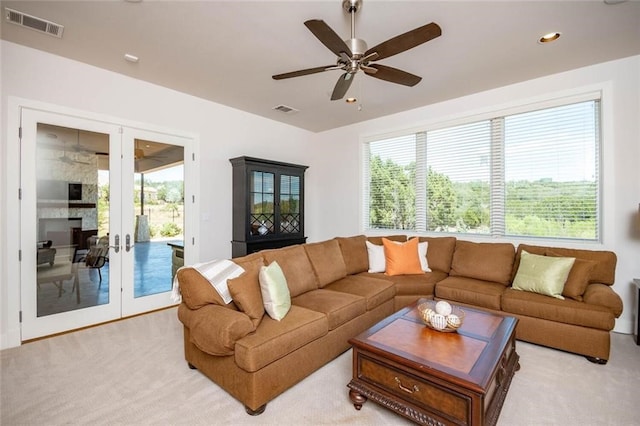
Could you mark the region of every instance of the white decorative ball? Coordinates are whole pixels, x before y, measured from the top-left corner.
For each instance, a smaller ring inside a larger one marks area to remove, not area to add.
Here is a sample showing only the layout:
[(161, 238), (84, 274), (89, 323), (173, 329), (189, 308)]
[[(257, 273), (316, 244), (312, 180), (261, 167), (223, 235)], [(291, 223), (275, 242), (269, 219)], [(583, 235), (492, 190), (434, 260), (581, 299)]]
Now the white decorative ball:
[(452, 308), (450, 304), (448, 302), (444, 301), (438, 301), (436, 304), (435, 309), (437, 313), (442, 315), (446, 317), (447, 316), (452, 313)]
[(440, 314), (435, 314), (432, 318), (430, 322), (433, 327), (434, 328), (438, 330), (442, 330), (446, 328), (447, 324), (447, 321), (444, 315)]
[(460, 327), (462, 322), (458, 315), (452, 314), (451, 314), (446, 317), (447, 323), (450, 327), (456, 329)]
[(423, 315), (426, 320), (430, 322), (431, 322), (432, 317), (437, 313), (435, 311), (429, 308), (428, 308), (424, 311)]

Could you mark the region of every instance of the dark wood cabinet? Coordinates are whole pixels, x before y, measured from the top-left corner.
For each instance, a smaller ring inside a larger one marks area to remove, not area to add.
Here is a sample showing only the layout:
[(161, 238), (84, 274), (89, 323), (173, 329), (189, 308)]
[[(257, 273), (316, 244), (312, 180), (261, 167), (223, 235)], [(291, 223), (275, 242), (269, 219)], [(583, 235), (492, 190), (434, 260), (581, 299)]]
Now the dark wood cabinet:
[(243, 156), (230, 159), (233, 169), (233, 226), (232, 257), (237, 257), (265, 249), (278, 248), (290, 245), (303, 243), (307, 240), (304, 234), (304, 174), (308, 166), (298, 165)]

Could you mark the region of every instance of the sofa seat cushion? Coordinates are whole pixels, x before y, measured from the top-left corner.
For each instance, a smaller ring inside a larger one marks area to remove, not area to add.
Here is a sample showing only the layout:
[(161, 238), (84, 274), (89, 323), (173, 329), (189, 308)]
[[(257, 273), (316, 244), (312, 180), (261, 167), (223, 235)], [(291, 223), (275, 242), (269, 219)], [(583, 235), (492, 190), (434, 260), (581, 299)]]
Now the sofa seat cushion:
[(500, 310), (501, 306), (501, 298), (502, 294), (505, 290), (505, 286), (500, 283), (462, 277), (451, 277), (451, 276), (437, 283), (435, 290), (435, 296), (440, 299), (445, 299), (450, 301), (463, 303), (489, 309)]
[(276, 321), (266, 315), (257, 328), (255, 333), (250, 334), (237, 341), (235, 347), (235, 362), (242, 369), (249, 372), (254, 372), (275, 361), (291, 353), (309, 343), (327, 334), (328, 330), (328, 323), (327, 318), (324, 314), (298, 306), (292, 306), (289, 312), (281, 321)]
[(317, 289), (298, 296), (292, 299), (292, 304), (322, 313), (327, 316), (329, 330), (333, 330), (343, 324), (365, 313), (367, 308), (366, 298), (351, 294), (323, 289)]
[(178, 308), (178, 318), (190, 331), (190, 341), (203, 352), (211, 355), (224, 356), (233, 354), (236, 346), (237, 341), (248, 335), (256, 329), (249, 316), (244, 313), (224, 306), (211, 304), (202, 307), (196, 310), (189, 309), (184, 302)]
[(563, 300), (535, 293), (519, 291), (509, 288), (502, 295), (502, 310), (506, 313), (510, 313), (580, 326), (599, 329), (608, 331), (612, 330), (615, 324), (615, 316), (610, 310), (603, 306), (593, 305), (569, 299)]
[[(370, 274), (365, 274), (375, 277), (375, 278), (384, 279), (395, 284), (396, 288), (396, 295), (407, 295), (430, 296), (434, 295), (436, 283), (448, 277), (446, 273), (439, 271), (433, 271), (428, 273), (420, 274), (408, 275), (388, 276), (382, 273)], [(358, 274), (361, 276), (366, 275), (364, 274)]]
[(385, 302), (394, 298), (396, 291), (396, 287), (392, 282), (368, 276), (355, 275), (351, 275), (336, 281), (325, 287), (325, 289), (340, 292), (346, 293), (363, 297), (366, 301), (366, 309), (369, 311), (381, 305)]

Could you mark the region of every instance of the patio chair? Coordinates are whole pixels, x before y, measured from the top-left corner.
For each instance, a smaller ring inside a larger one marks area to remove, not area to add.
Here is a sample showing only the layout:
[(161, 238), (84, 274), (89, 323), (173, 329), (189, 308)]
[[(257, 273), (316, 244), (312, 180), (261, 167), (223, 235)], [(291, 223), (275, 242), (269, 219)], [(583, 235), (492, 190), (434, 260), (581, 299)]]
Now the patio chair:
[(98, 270), (100, 285), (102, 281), (101, 269), (108, 261), (108, 257), (109, 243), (108, 236), (104, 236), (99, 238), (96, 244), (89, 247), (89, 250), (84, 259), (85, 265), (89, 268)]

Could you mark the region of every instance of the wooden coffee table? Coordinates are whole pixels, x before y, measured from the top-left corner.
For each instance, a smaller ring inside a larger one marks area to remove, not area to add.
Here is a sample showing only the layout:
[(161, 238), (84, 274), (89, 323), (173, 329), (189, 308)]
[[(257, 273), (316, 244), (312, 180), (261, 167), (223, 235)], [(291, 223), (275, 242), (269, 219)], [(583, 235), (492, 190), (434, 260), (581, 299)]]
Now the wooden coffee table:
[(515, 348), (515, 336), (516, 318), (463, 307), (466, 315), (463, 326), (454, 333), (439, 332), (426, 327), (421, 320), (417, 308), (419, 301), (401, 310), (349, 341), (353, 346), (353, 378), (348, 385), (350, 398), (357, 410), (369, 399), (402, 415), (417, 423), (431, 425), (495, 425), (513, 376), (520, 366)]

